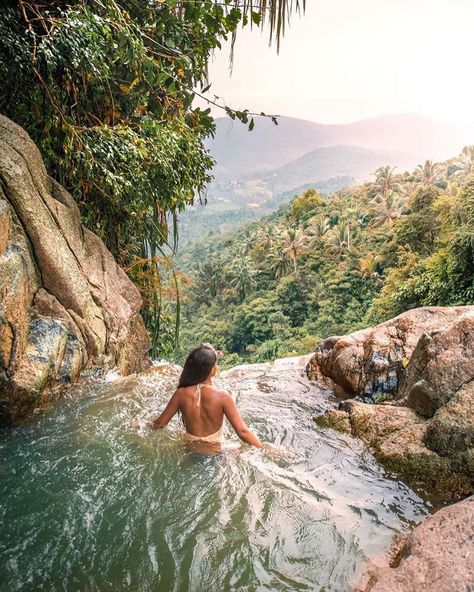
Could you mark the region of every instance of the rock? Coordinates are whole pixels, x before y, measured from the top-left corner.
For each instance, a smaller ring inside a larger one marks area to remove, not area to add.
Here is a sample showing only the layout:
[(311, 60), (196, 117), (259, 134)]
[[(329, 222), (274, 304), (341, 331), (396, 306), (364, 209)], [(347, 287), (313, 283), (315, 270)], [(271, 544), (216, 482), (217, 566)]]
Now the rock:
[(6, 118), (0, 115), (0, 421), (19, 417), (57, 396), (64, 385), (77, 380), (82, 369), (104, 365), (110, 367), (117, 366), (122, 374), (141, 370), (146, 364), (149, 340), (139, 311), (142, 303), (139, 292), (113, 258), (99, 238), (81, 225), (79, 210), (73, 198), (64, 188), (47, 176), (39, 151), (24, 130)]
[(8, 204), (3, 199), (0, 203), (0, 256), (3, 254), (7, 247), (10, 238), (11, 228), (11, 218), (9, 209)]
[(315, 423), (320, 427), (325, 428), (331, 428), (344, 433), (352, 434), (352, 430), (350, 421), (349, 414), (343, 411), (334, 409), (328, 409), (325, 413), (314, 418)]
[[(314, 418), (319, 427), (329, 427), (352, 435), (361, 439), (371, 447), (375, 457), (386, 469), (412, 486), (424, 489), (444, 500), (456, 500), (474, 491), (474, 475), (463, 456), (468, 449), (465, 445), (462, 449), (452, 450), (452, 454), (440, 454), (438, 450), (432, 448), (429, 436), (431, 424), (408, 408), (395, 405), (370, 405), (350, 400), (341, 404), (340, 409), (327, 411), (324, 415)], [(451, 433), (450, 426), (443, 426), (447, 430), (445, 434)], [(473, 420), (464, 419), (465, 423)]]
[(122, 332), (122, 339), (114, 344), (116, 353), (113, 364), (122, 375), (130, 374), (145, 368), (149, 365), (147, 354), (149, 343), (149, 337), (142, 318), (139, 314), (133, 314), (130, 318), (128, 326), (128, 332)]
[[(474, 380), (462, 386), (446, 405), (437, 411), (432, 421), (428, 422), (428, 426), (424, 438), (425, 444), (432, 450), (443, 456), (456, 459), (460, 467), (470, 462), (468, 452), (471, 451), (471, 457), (474, 447)], [(474, 474), (474, 470), (465, 465), (465, 470)]]
[(49, 381), (54, 380), (57, 376), (61, 367), (68, 341), (68, 331), (64, 324), (54, 319), (50, 320), (37, 317), (30, 320), (27, 345), (10, 383), (11, 394), (10, 399), (17, 412), (21, 412), (24, 404), (27, 408), (32, 397), (38, 399), (46, 390)]
[(351, 397), (355, 395), (370, 396), (388, 395), (392, 397), (396, 394), (405, 369), (420, 338), (425, 332), (438, 331), (466, 312), (474, 311), (474, 306), (466, 307), (429, 307), (410, 310), (391, 320), (373, 327), (344, 336), (334, 336), (321, 341), (308, 365), (307, 371), (309, 378), (321, 381), (341, 395)]
[(370, 570), (356, 587), (354, 592), (472, 592), (474, 583), (474, 496), (463, 501), (440, 510), (417, 526), (409, 536), (399, 545), (396, 553), (389, 565)]
[(1, 199), (4, 193), (0, 184), (0, 207), (7, 215), (9, 222), (7, 226), (8, 236), (6, 247), (0, 257), (0, 419), (2, 423), (9, 418), (11, 405), (11, 378), (27, 345), (27, 340), (29, 321), (29, 312), (33, 302), (35, 292), (39, 289), (40, 285), (39, 273), (31, 253), (28, 241), (20, 222), (6, 200)]
[(397, 396), (406, 405), (425, 417), (432, 417), (438, 409), (447, 403), (451, 398), (463, 385), (474, 379), (474, 306), (446, 326), (422, 335), (414, 351)]
[(303, 374), (311, 355), (303, 355), (301, 356), (293, 356), (285, 358), (276, 359), (271, 362), (267, 362), (252, 364), (241, 364), (233, 367), (220, 373), (219, 376), (226, 379), (237, 379), (248, 380), (249, 378), (256, 379), (269, 373), (285, 371), (291, 372), (298, 369)]
[[(372, 380), (376, 375), (372, 366), (367, 371), (367, 360), (371, 360), (376, 343), (384, 347), (384, 356), (393, 360), (395, 347), (402, 347), (400, 326), (407, 327), (406, 320), (424, 319), (423, 326), (432, 328), (420, 334), (417, 343), (413, 346), (415, 331), (410, 329), (411, 338), (403, 341), (403, 355), (408, 355), (408, 342), (412, 352), (405, 371), (400, 373), (399, 390), (394, 392), (396, 400), (390, 404), (370, 405), (354, 400), (343, 402), (338, 410), (327, 411), (324, 416), (316, 418), (318, 425), (347, 432), (361, 439), (372, 447), (375, 456), (387, 469), (413, 486), (421, 487), (445, 500), (456, 500), (474, 492), (474, 306), (445, 309), (416, 309), (376, 327), (341, 338), (326, 339), (316, 352), (316, 358), (308, 373), (327, 371), (342, 384), (340, 377), (346, 370), (353, 383), (355, 369), (359, 368), (363, 375), (362, 385), (372, 371)], [(391, 322), (397, 329), (397, 339), (391, 328)], [(392, 337), (387, 346), (387, 337), (390, 333)], [(328, 347), (331, 342), (333, 349), (332, 354)], [(435, 327), (434, 318), (440, 324)]]

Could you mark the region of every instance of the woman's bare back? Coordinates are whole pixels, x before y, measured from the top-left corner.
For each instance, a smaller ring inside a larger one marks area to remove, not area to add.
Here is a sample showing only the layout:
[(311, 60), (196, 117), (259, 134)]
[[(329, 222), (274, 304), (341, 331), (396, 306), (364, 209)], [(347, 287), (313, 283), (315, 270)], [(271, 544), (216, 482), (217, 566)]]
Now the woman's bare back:
[(216, 433), (221, 429), (224, 415), (226, 417), (240, 439), (247, 443), (257, 447), (262, 447), (262, 443), (248, 428), (241, 417), (230, 394), (226, 391), (217, 389), (209, 382), (201, 383), (199, 398), (199, 385), (194, 385), (178, 388), (159, 417), (152, 421), (150, 425), (151, 429), (160, 429), (165, 427), (178, 411), (182, 413), (187, 432), (197, 438), (205, 438)]
[(226, 397), (231, 396), (225, 391), (219, 390), (210, 384), (202, 384), (178, 388), (176, 392), (178, 399), (178, 405), (183, 417), (187, 432), (195, 436), (199, 436), (206, 437), (219, 431), (222, 426), (224, 415), (224, 404)]

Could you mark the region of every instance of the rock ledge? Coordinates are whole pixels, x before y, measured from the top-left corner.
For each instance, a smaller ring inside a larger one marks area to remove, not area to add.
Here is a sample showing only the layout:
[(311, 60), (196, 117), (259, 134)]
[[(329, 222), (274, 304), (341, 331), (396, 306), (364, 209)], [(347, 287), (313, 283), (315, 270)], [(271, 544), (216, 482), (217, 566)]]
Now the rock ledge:
[(445, 500), (456, 500), (474, 492), (474, 306), (464, 307), (415, 309), (378, 326), (343, 337), (335, 337), (322, 341), (306, 369), (311, 378), (320, 378), (327, 384), (338, 384), (339, 392), (363, 395), (376, 393), (395, 399), (382, 404), (368, 404), (355, 400), (347, 400), (314, 420), (322, 427), (331, 427), (358, 437), (372, 447), (375, 456), (386, 468), (412, 485), (420, 487)]

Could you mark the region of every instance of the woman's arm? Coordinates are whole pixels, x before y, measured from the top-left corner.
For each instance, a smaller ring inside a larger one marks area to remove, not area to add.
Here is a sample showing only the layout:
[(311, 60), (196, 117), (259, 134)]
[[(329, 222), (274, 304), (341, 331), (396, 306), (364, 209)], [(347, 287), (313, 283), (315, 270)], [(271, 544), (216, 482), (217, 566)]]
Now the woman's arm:
[(249, 444), (259, 448), (263, 446), (261, 442), (256, 435), (251, 432), (247, 427), (241, 417), (230, 394), (225, 397), (225, 399), (223, 407), (224, 413), (227, 418), (240, 439)]
[(164, 428), (179, 410), (179, 404), (177, 390), (171, 398), (166, 407), (159, 417), (154, 420), (150, 423), (150, 429), (159, 429)]

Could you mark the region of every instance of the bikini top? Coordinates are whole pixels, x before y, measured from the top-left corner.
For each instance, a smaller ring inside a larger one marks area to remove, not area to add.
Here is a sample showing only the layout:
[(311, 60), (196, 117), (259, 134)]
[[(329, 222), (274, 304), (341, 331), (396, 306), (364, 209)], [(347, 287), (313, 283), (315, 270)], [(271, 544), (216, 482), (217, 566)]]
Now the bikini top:
[(196, 407), (199, 407), (201, 402), (201, 390), (202, 386), (205, 386), (201, 383), (200, 383), (196, 385), (196, 390), (197, 396), (196, 403)]
[[(191, 433), (186, 429), (186, 434), (189, 439), (194, 440), (201, 440), (209, 442), (221, 442), (222, 437), (223, 433), (223, 423), (220, 428), (214, 433), (207, 436), (197, 436)], [(201, 403), (201, 388), (206, 385), (200, 383), (196, 385), (197, 400), (196, 398), (196, 407), (199, 407)]]

